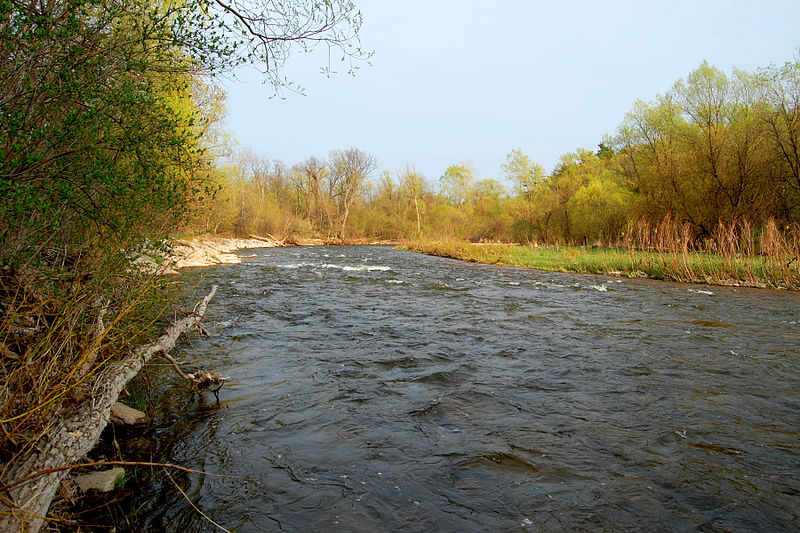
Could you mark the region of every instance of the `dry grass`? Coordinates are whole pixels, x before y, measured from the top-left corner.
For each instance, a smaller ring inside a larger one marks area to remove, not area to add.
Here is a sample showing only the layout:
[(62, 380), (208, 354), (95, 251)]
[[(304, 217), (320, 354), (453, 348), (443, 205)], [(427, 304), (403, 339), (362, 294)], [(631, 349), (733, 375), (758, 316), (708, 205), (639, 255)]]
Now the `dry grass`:
[(688, 225), (679, 223), (668, 217), (655, 226), (642, 222), (630, 225), (621, 246), (592, 248), (560, 246), (495, 246), (452, 241), (412, 242), (405, 249), (475, 262), (532, 268), (551, 271), (621, 275), (632, 277), (646, 277), (683, 282), (777, 288), (800, 290), (800, 232), (796, 226), (779, 230), (774, 221), (769, 221), (760, 229), (745, 223), (720, 224), (712, 235), (702, 241), (695, 239)]
[(701, 240), (694, 238), (689, 226), (667, 217), (655, 226), (642, 222), (631, 225), (626, 235), (626, 247), (632, 255), (632, 259), (645, 271), (660, 273), (659, 277), (681, 281), (728, 285), (742, 285), (800, 290), (800, 231), (795, 225), (779, 230), (774, 220), (770, 220), (762, 227), (755, 228), (746, 221), (727, 223), (720, 222), (714, 232)]
[(105, 366), (128, 354), (130, 347), (152, 333), (154, 324), (174, 294), (160, 280), (136, 274), (120, 275), (119, 271), (105, 278), (101, 275), (87, 277), (44, 275), (42, 270), (21, 271), (5, 267), (0, 273), (0, 433), (0, 462), (7, 462), (14, 456), (28, 449), (55, 424), (59, 412), (90, 397), (92, 383)]

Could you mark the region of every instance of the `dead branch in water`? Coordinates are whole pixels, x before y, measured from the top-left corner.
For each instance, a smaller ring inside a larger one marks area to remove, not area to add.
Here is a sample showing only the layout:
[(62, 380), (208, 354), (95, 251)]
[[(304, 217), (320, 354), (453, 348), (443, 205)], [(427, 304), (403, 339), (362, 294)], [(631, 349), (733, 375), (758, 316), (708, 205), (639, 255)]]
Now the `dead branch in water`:
[(165, 351), (160, 354), (167, 359), (175, 371), (184, 379), (192, 385), (193, 390), (197, 392), (208, 389), (213, 393), (219, 402), (219, 391), (224, 384), (230, 377), (221, 375), (215, 372), (202, 369), (192, 373), (187, 374), (183, 372), (175, 359)]
[[(0, 493), (0, 531), (38, 531), (59, 485), (69, 472), (64, 467), (75, 463), (82, 458), (96, 445), (103, 429), (109, 421), (111, 409), (123, 388), (156, 353), (164, 353), (173, 348), (179, 336), (197, 326), (204, 315), (209, 302), (218, 290), (216, 284), (204, 299), (200, 301), (190, 315), (174, 323), (157, 339), (134, 350), (128, 357), (107, 367), (94, 384), (92, 396), (69, 410), (64, 409), (58, 414), (53, 429), (30, 452), (16, 456), (3, 467), (0, 473), (0, 481), (4, 487), (11, 487)], [(37, 476), (24, 484), (16, 481), (52, 468), (48, 474)]]

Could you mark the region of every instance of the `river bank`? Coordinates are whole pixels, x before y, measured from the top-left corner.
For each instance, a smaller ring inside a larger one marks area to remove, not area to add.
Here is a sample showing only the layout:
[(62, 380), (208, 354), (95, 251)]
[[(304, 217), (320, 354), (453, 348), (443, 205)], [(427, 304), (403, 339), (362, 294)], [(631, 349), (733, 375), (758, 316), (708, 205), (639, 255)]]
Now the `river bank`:
[(473, 262), (536, 269), (546, 271), (585, 274), (600, 274), (618, 277), (647, 278), (688, 283), (699, 283), (713, 285), (800, 290), (800, 266), (797, 258), (786, 257), (727, 255), (696, 252), (654, 252), (621, 248), (597, 248), (570, 246), (527, 246), (511, 244), (491, 244), (445, 241), (408, 242), (400, 247), (404, 250)]
[(132, 263), (142, 270), (162, 275), (175, 275), (182, 268), (203, 267), (225, 264), (241, 264), (243, 255), (232, 253), (238, 250), (295, 246), (354, 245), (398, 245), (399, 241), (375, 239), (301, 238), (281, 239), (252, 235), (247, 238), (241, 238), (221, 236), (196, 236), (170, 239), (163, 246), (144, 250), (133, 259)]

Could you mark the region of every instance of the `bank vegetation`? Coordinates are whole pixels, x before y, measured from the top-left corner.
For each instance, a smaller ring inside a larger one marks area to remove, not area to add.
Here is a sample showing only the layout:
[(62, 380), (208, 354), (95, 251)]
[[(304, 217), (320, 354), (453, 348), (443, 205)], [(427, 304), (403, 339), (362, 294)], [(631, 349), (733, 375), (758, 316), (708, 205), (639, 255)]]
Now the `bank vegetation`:
[[(375, 159), (356, 148), (332, 150), (327, 158), (312, 157), (292, 165), (262, 158), (250, 152), (235, 153), (216, 175), (221, 194), (207, 200), (205, 217), (195, 230), (245, 235), (249, 233), (336, 238), (366, 237), (425, 243), (416, 249), (429, 249), (432, 241), (453, 241), (455, 247), (472, 250), (456, 243), (498, 242), (531, 245), (539, 250), (567, 250), (566, 246), (586, 247), (585, 256), (598, 256), (597, 248), (626, 258), (626, 266), (614, 261), (597, 270), (641, 272), (658, 279), (797, 288), (800, 256), (800, 62), (800, 57), (781, 66), (769, 65), (753, 72), (737, 71), (727, 74), (705, 62), (652, 101), (636, 101), (613, 135), (606, 136), (595, 150), (579, 149), (565, 155), (550, 173), (519, 149), (511, 149), (498, 177), (479, 177), (469, 163), (454, 162), (437, 177), (425, 177), (410, 163), (400, 170), (375, 172)], [(571, 253), (558, 253), (548, 268), (586, 271), (569, 259)]]
[[(212, 80), (241, 64), (256, 66), (276, 92), (297, 90), (279, 74), (292, 49), (323, 45), (354, 67), (369, 55), (357, 48), (361, 15), (349, 0), (222, 3), (210, 0), (57, 0), (50, 2), (0, 1), (0, 465), (0, 485), (12, 484), (21, 464), (43, 447), (54, 427), (89, 403), (115, 364), (126, 361), (174, 320), (183, 289), (171, 280), (134, 265), (143, 256), (156, 265), (171, 256), (170, 243), (193, 235), (267, 238), (276, 242), (376, 240), (450, 243), (434, 249), (425, 243), (418, 249), (483, 261), (585, 272), (618, 272), (685, 281), (730, 282), (798, 289), (800, 241), (800, 60), (728, 75), (705, 62), (651, 102), (636, 102), (616, 131), (594, 149), (565, 154), (550, 174), (521, 150), (510, 150), (501, 176), (480, 177), (468, 163), (455, 162), (438, 176), (424, 176), (410, 163), (401, 169), (380, 171), (376, 158), (356, 147), (335, 147), (327, 154), (312, 154), (303, 161), (286, 163), (229, 148), (219, 124), (224, 114), (224, 94)], [(0, 525), (12, 529), (40, 524), (42, 517), (33, 515), (7, 491), (0, 495)], [(518, 247), (466, 245), (480, 242), (519, 243)]]

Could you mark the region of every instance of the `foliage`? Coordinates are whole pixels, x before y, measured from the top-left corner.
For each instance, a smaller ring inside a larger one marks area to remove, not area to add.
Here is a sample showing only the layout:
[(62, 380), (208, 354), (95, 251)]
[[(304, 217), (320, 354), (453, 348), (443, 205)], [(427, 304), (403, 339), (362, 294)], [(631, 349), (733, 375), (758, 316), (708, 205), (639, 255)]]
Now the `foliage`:
[(583, 235), (585, 240), (592, 241), (609, 242), (619, 236), (627, 224), (631, 193), (613, 180), (595, 179), (579, 188), (567, 203), (568, 211), (572, 212), (573, 235)]
[[(169, 282), (139, 271), (131, 262), (139, 255), (164, 256), (163, 239), (172, 232), (192, 226), (217, 231), (231, 222), (225, 207), (249, 194), (249, 176), (268, 176), (277, 196), (262, 195), (254, 210), (259, 228), (274, 228), (276, 220), (260, 215), (293, 199), (286, 168), (255, 169), (237, 182), (228, 170), (210, 163), (218, 153), (223, 94), (207, 80), (245, 62), (259, 68), (276, 92), (297, 87), (280, 76), (280, 69), (293, 49), (322, 45), (339, 51), (354, 67), (368, 56), (357, 47), (361, 16), (350, 1), (256, 0), (251, 2), (204, 0), (55, 0), (46, 2), (0, 1), (0, 356), (0, 460), (4, 462), (27, 449), (55, 421), (55, 414), (91, 397), (91, 385), (109, 361), (128, 355), (130, 347), (152, 333), (179, 294)], [(350, 203), (353, 195), (343, 186), (338, 193)], [(255, 190), (266, 191), (267, 183), (256, 181)]]
[(701, 237), (710, 235), (719, 221), (728, 222), (746, 220), (761, 224), (771, 217), (777, 217), (782, 225), (796, 223), (798, 219), (796, 188), (792, 170), (795, 158), (787, 148), (798, 139), (792, 125), (797, 122), (799, 90), (795, 85), (800, 63), (789, 63), (780, 69), (771, 67), (753, 75), (736, 70), (731, 78), (705, 61), (684, 80), (679, 80), (670, 92), (651, 103), (638, 102), (622, 123), (615, 141), (623, 174), (637, 194), (635, 211), (639, 217), (657, 220), (671, 213), (690, 223), (695, 234)]
[(441, 192), (448, 200), (453, 205), (463, 205), (468, 201), (471, 195), (474, 180), (473, 169), (465, 163), (450, 165), (440, 178), (440, 188)]
[[(395, 174), (385, 170), (347, 196), (349, 209), (343, 212), (332, 166), (335, 151), (329, 160), (309, 159), (291, 168), (290, 177), (294, 193), (287, 196), (273, 189), (274, 204), (258, 204), (252, 184), (242, 187), (244, 203), (236, 213), (248, 219), (248, 228), (255, 228), (264, 209), (305, 223), (287, 224), (298, 235), (345, 236), (342, 213), (349, 212), (350, 236), (402, 239), (453, 239), (475, 242), (511, 242), (559, 245), (610, 245), (628, 247), (636, 252), (643, 228), (680, 227), (672, 241), (684, 243), (681, 249), (662, 253), (707, 253), (715, 257), (732, 257), (736, 254), (717, 250), (733, 231), (739, 241), (750, 244), (736, 253), (753, 258), (746, 268), (755, 272), (761, 256), (769, 258), (775, 282), (765, 282), (761, 273), (752, 278), (773, 286), (792, 285), (792, 271), (778, 268), (782, 264), (795, 264), (792, 240), (800, 223), (800, 151), (800, 62), (794, 61), (780, 67), (772, 66), (750, 73), (735, 70), (730, 76), (705, 62), (651, 102), (636, 101), (613, 137), (604, 137), (594, 152), (582, 148), (564, 155), (550, 174), (518, 148), (510, 151), (501, 170), (514, 187), (509, 193), (498, 180), (477, 176), (471, 165), (462, 162), (447, 167), (434, 187), (410, 165)], [(674, 279), (703, 279), (707, 267), (711, 278), (720, 278), (725, 271), (733, 279), (748, 278), (723, 260), (719, 265), (700, 267), (701, 261), (692, 259), (690, 273), (682, 275), (673, 254), (669, 260), (640, 268), (654, 276), (670, 276)], [(788, 245), (774, 245), (783, 238)]]
[(504, 172), (506, 176), (514, 185), (517, 194), (527, 199), (532, 198), (534, 191), (545, 181), (545, 172), (542, 166), (533, 161), (519, 149), (513, 149), (507, 156), (506, 161), (502, 166)]

